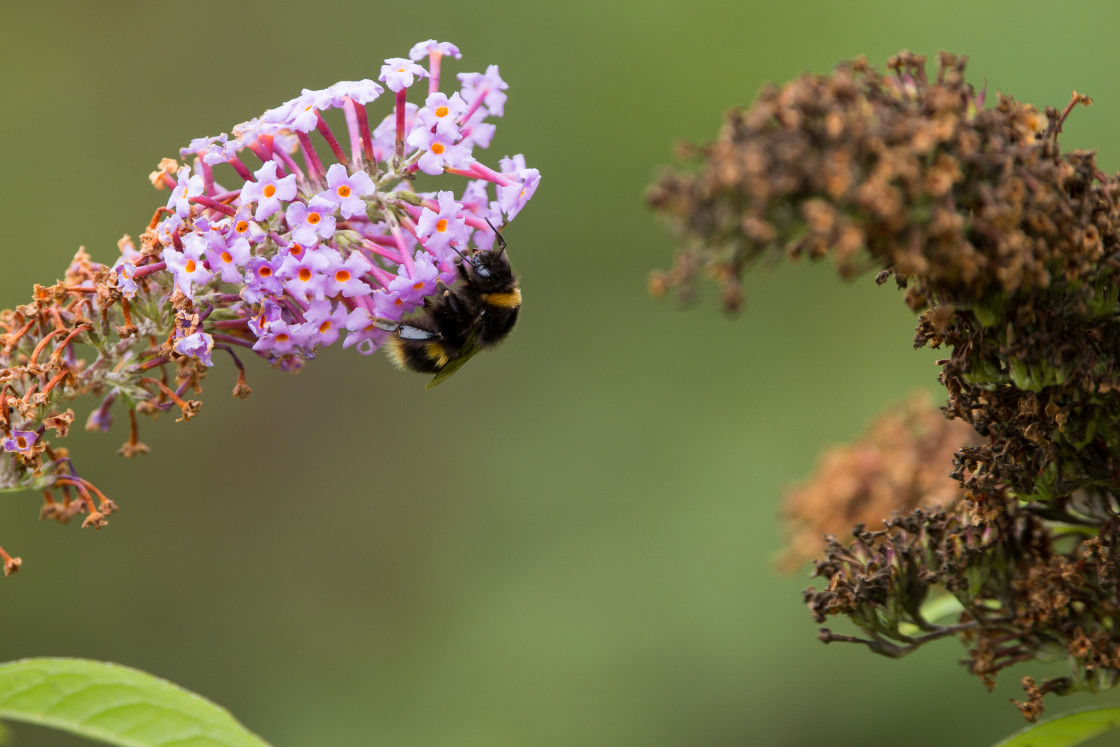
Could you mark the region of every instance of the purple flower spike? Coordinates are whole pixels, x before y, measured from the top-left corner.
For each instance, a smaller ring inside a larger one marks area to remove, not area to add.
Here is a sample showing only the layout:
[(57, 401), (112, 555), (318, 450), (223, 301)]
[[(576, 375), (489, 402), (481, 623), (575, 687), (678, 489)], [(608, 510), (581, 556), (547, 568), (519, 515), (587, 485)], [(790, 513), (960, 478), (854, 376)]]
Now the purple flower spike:
[[(116, 290), (127, 299), (162, 290), (155, 273), (165, 269), (180, 313), (196, 320), (171, 338), (179, 365), (208, 366), (213, 344), (247, 344), (282, 367), (293, 368), (347, 329), (346, 345), (371, 353), (391, 335), (373, 321), (402, 321), (446, 285), (463, 282), (457, 267), (461, 257), (492, 248), (496, 236), (484, 222), (502, 226), (527, 203), (540, 179), (520, 155), (491, 165), (474, 158), (473, 148), (488, 148), (497, 128), (487, 120), (503, 113), (507, 87), (496, 68), (459, 75), (460, 92), (439, 92), (441, 62), (462, 57), (457, 45), (428, 39), (413, 46), (408, 57), (387, 58), (375, 80), (340, 81), (322, 89), (310, 89), (257, 117), (234, 127), (231, 134), (193, 140), (181, 153), (192, 165), (162, 171), (160, 182), (173, 187), (167, 215), (153, 227), (161, 254), (155, 259), (135, 251), (115, 263)], [(418, 191), (413, 181), (419, 171), (440, 180), (448, 173), (471, 180), (459, 202), (441, 180), (432, 192)], [(409, 89), (423, 77), (429, 80), (422, 107), (408, 101)], [(393, 93), (389, 115), (366, 108), (389, 90)], [(333, 134), (327, 120), (345, 118), (348, 147)]]
[[(185, 420), (198, 413), (198, 395), (218, 347), (237, 368), (236, 398), (249, 394), (243, 355), (249, 349), (284, 371), (296, 371), (322, 347), (341, 341), (365, 355), (395, 341), (406, 367), (438, 371), (436, 384), (475, 353), (501, 340), (517, 318), (520, 301), (516, 278), (501, 255), (487, 252), (536, 187), (540, 175), (521, 158), (478, 160), (495, 135), (494, 115), (502, 113), (506, 87), (495, 68), (462, 76), (446, 93), (440, 92), (441, 66), (462, 57), (456, 45), (427, 39), (362, 75), (378, 76), (310, 89), (216, 136), (191, 139), (174, 157), (159, 161), (149, 180), (163, 192), (135, 243), (126, 235), (103, 264), (80, 248), (53, 286), (37, 286), (33, 300), (0, 321), (0, 490), (32, 488), (45, 490), (44, 517), (66, 520), (86, 511), (85, 526), (99, 527), (116, 507), (80, 475), (77, 467), (52, 441), (64, 437), (75, 416), (66, 405), (79, 396), (99, 395), (87, 427), (108, 431), (115, 401), (127, 412), (129, 438), (120, 451), (129, 457), (147, 450), (138, 439), (137, 416), (178, 408)], [(18, 562), (0, 549), (0, 569), (9, 574)]]

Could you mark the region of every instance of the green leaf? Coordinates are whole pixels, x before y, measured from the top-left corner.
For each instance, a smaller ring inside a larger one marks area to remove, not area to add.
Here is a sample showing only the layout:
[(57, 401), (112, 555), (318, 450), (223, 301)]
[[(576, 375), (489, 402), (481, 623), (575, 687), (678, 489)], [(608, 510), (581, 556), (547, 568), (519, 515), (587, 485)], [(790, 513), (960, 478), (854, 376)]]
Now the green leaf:
[(161, 679), (137, 670), (113, 664), (78, 659), (40, 658), (0, 664), (0, 718), (56, 728), (96, 741), (131, 747), (267, 747), (266, 743), (239, 724), (228, 711), (197, 695)]
[(1030, 726), (994, 746), (996, 747), (1075, 747), (1096, 736), (1120, 727), (1120, 708), (1113, 707), (1088, 710), (1068, 714), (1049, 721)]

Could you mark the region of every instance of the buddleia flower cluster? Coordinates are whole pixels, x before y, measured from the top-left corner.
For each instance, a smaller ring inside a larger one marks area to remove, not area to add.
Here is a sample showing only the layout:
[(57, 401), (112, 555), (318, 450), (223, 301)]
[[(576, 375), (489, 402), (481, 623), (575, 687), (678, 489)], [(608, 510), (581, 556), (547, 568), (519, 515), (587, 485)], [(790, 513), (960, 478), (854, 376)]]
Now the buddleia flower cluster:
[[(727, 310), (739, 308), (742, 276), (753, 265), (788, 258), (832, 259), (845, 278), (873, 271), (881, 284), (893, 279), (918, 319), (913, 345), (949, 351), (938, 363), (946, 400), (940, 413), (963, 426), (952, 459), (922, 448), (933, 467), (913, 462), (914, 441), (881, 442), (868, 462), (852, 458), (823, 470), (800, 492), (816, 505), (866, 500), (873, 480), (896, 510), (829, 539), (814, 570), (827, 586), (805, 592), (816, 620), (845, 615), (862, 630), (862, 637), (822, 630), (822, 640), (859, 642), (879, 653), (898, 657), (934, 639), (956, 636), (966, 645), (968, 668), (990, 686), (998, 672), (1016, 663), (1063, 658), (1070, 662), (1070, 675), (1040, 682), (1025, 677), (1028, 698), (1018, 705), (1030, 720), (1041, 712), (1043, 695), (1112, 687), (1120, 680), (1120, 553), (1120, 179), (1099, 169), (1092, 151), (1061, 151), (1058, 134), (1074, 107), (1091, 101), (1075, 91), (1067, 107), (1039, 110), (1003, 94), (992, 105), (964, 77), (966, 59), (942, 53), (935, 77), (927, 76), (924, 57), (902, 52), (881, 73), (862, 59), (842, 64), (831, 75), (805, 75), (783, 86), (765, 86), (752, 106), (730, 111), (716, 140), (681, 151), (694, 165), (667, 172), (650, 191), (650, 201), (682, 241), (673, 268), (652, 278), (653, 292), (694, 296), (700, 278), (714, 277)], [(959, 493), (948, 503), (944, 486), (926, 479), (936, 468)], [(956, 609), (947, 620), (931, 613), (932, 606)]]
[[(451, 91), (441, 91), (442, 61), (462, 57), (455, 44), (426, 41), (413, 46), (407, 58), (387, 58), (377, 80), (344, 81), (303, 94), (218, 136), (196, 139), (180, 152), (183, 162), (166, 158), (150, 180), (170, 194), (137, 243), (125, 236), (116, 261), (102, 265), (81, 249), (57, 284), (35, 287), (32, 302), (0, 313), (0, 490), (35, 489), (43, 494), (42, 516), (63, 522), (84, 514), (83, 526), (101, 527), (117, 506), (81, 475), (66, 449), (57, 443), (76, 417), (68, 405), (81, 394), (96, 398), (85, 427), (107, 432), (117, 411), (127, 412), (131, 436), (120, 452), (127, 457), (148, 451), (137, 435), (137, 417), (174, 409), (189, 420), (201, 405), (187, 396), (198, 392), (216, 354), (229, 355), (239, 371), (235, 397), (249, 394), (238, 352), (253, 352), (290, 371), (336, 341), (367, 355), (379, 347), (400, 319), (459, 278), (456, 263), (478, 251), (490, 251), (500, 230), (521, 211), (536, 191), (540, 175), (518, 154), (487, 165), (476, 155), (490, 146), (509, 89), (493, 64), (483, 73), (460, 73)], [(6, 574), (20, 568), (21, 561), (0, 550)], [(373, 114), (380, 98), (388, 102), (388, 114)]]

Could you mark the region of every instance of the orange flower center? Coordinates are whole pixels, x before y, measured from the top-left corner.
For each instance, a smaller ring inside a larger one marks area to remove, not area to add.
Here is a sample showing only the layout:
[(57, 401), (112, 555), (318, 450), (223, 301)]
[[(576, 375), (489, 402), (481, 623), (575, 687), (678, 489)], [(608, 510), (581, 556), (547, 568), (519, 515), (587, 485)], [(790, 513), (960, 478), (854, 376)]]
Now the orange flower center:
[(223, 251), (220, 256), (221, 259), (224, 263), (229, 264), (233, 262), (233, 258), (227, 251)]
[(185, 265), (186, 273), (194, 273), (196, 269), (196, 264), (194, 260), (188, 259)]
[(435, 115), (441, 118), (446, 116), (449, 112), (449, 108), (445, 106), (439, 106), (435, 111)]
[(446, 219), (440, 219), (436, 225), (436, 230), (441, 233), (445, 232), (447, 230), (448, 222)]
[(431, 151), (437, 155), (441, 155), (445, 150), (445, 146), (439, 142), (432, 144)]
[(289, 339), (289, 335), (285, 333), (280, 333), (276, 335), (276, 341), (281, 343), (285, 342)]
[(269, 184), (264, 187), (263, 191), (263, 195), (267, 198), (272, 198), (275, 194), (276, 190), (275, 185)]
[(307, 222), (312, 225), (317, 225), (321, 220), (321, 215), (317, 212), (310, 212), (307, 217)]
[(332, 325), (331, 321), (327, 320), (322, 323), (318, 331), (322, 334), (324, 334), (330, 330)]
[(351, 190), (349, 186), (345, 185), (340, 185), (336, 191), (339, 197), (344, 198), (348, 198), (351, 194)]
[(335, 277), (337, 282), (342, 283), (346, 283), (351, 279), (351, 275), (348, 271), (344, 270), (338, 270)]
[(304, 282), (308, 282), (311, 278), (311, 271), (307, 268), (300, 268), (298, 275), (300, 281)]

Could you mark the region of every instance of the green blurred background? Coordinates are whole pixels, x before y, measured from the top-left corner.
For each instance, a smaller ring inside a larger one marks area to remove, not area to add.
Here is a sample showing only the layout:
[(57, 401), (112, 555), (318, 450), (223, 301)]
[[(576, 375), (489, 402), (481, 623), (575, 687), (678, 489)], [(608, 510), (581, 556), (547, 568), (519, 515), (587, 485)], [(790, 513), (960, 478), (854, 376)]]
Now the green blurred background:
[[(1058, 12), (1053, 2), (766, 2), (527, 3), (219, 2), (9, 3), (0, 24), (4, 241), (0, 304), (23, 303), (33, 282), (53, 282), (80, 244), (107, 263), (122, 232), (138, 235), (167, 193), (151, 191), (146, 174), (193, 137), (215, 134), (309, 88), (378, 74), (381, 61), (428, 37), (456, 42), (465, 59), (446, 63), (447, 74), (499, 65), (511, 96), (487, 160), (519, 152), (544, 175), (537, 196), (506, 233), (526, 300), (514, 338), (434, 391), (377, 357), (332, 348), (295, 377), (250, 360), (251, 399), (231, 400), (234, 369), (217, 355), (200, 416), (186, 425), (166, 416), (141, 427), (152, 454), (130, 462), (114, 454), (128, 432), (122, 419), (108, 436), (77, 432), (68, 441), (80, 469), (123, 507), (101, 533), (37, 522), (38, 495), (13, 493), (0, 500), (0, 545), (25, 558), (24, 572), (1, 583), (0, 660), (59, 654), (115, 661), (163, 676), (223, 704), (253, 730), (279, 745), (984, 745), (1019, 728), (1017, 670), (1005, 674), (992, 695), (958, 665), (959, 643), (947, 641), (895, 662), (843, 645), (822, 646), (800, 598), (806, 574), (782, 577), (772, 567), (782, 541), (776, 515), (782, 487), (807, 475), (822, 447), (856, 436), (874, 415), (919, 387), (936, 390), (935, 354), (911, 350), (913, 320), (892, 288), (839, 281), (829, 266), (784, 267), (749, 281), (746, 314), (729, 321), (709, 302), (687, 311), (646, 296), (647, 272), (669, 264), (673, 242), (644, 206), (643, 191), (672, 156), (673, 141), (711, 138), (726, 108), (749, 102), (759, 87), (863, 53), (879, 66), (898, 49), (968, 53), (973, 80), (1037, 104), (1063, 106), (1074, 87), (1097, 100), (1072, 116), (1063, 135), (1065, 147), (1099, 147), (1105, 169), (1120, 167), (1114, 45), (1120, 4), (1082, 1)], [(19, 745), (78, 744), (53, 732), (16, 726)], [(1054, 711), (1118, 698), (1051, 700)]]

